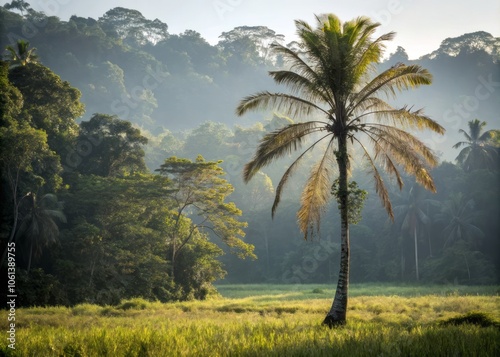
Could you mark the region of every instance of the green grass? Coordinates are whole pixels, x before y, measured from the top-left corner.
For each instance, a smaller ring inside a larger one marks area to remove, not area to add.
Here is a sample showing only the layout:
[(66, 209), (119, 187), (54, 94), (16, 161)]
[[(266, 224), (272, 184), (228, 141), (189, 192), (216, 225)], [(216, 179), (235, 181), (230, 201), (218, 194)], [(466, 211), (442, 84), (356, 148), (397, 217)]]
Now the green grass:
[[(8, 341), (3, 337), (0, 341), (0, 356), (249, 356), (492, 356), (500, 355), (500, 298), (495, 287), (490, 288), (434, 290), (426, 296), (415, 292), (410, 286), (406, 289), (381, 286), (384, 295), (354, 294), (369, 288), (365, 286), (353, 287), (354, 295), (349, 301), (348, 323), (345, 327), (330, 330), (320, 324), (331, 303), (333, 292), (331, 287), (315, 285), (296, 287), (254, 285), (250, 286), (219, 286), (223, 297), (208, 301), (181, 302), (165, 304), (137, 299), (127, 300), (115, 307), (84, 304), (70, 308), (58, 307), (20, 309), (16, 310), (16, 351), (7, 348)], [(7, 320), (2, 313), (0, 330), (7, 331)], [(399, 289), (404, 292), (400, 295), (393, 293)], [(376, 286), (371, 286), (371, 291), (377, 291)]]

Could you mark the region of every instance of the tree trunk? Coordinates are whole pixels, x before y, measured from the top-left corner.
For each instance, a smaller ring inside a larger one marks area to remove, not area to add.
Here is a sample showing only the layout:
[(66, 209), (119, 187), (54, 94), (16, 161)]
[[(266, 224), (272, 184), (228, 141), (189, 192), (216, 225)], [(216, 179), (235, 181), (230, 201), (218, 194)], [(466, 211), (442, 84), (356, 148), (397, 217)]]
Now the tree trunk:
[(348, 211), (348, 164), (347, 142), (345, 136), (343, 139), (339, 137), (339, 151), (337, 154), (337, 161), (339, 169), (339, 188), (338, 199), (340, 207), (341, 229), (341, 245), (340, 268), (338, 281), (335, 296), (330, 310), (322, 322), (332, 329), (335, 326), (346, 324), (346, 316), (348, 301), (349, 270), (350, 260), (350, 253)]
[(416, 280), (419, 281), (419, 272), (418, 259), (418, 255), (417, 238), (417, 229), (415, 224), (414, 229), (414, 237), (415, 253), (415, 257), (416, 275)]

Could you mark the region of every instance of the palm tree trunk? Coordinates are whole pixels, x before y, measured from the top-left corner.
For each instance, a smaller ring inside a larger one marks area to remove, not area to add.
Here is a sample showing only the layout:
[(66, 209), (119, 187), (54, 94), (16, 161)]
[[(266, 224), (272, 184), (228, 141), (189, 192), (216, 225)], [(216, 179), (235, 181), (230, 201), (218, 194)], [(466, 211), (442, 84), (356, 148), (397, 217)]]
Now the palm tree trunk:
[(348, 300), (349, 271), (350, 261), (350, 254), (348, 210), (348, 165), (347, 142), (345, 137), (339, 139), (339, 151), (337, 154), (337, 161), (339, 169), (339, 195), (338, 199), (340, 206), (341, 228), (341, 245), (340, 268), (338, 281), (335, 296), (330, 310), (322, 323), (331, 328), (335, 326), (346, 324), (346, 316)]
[(415, 253), (415, 257), (416, 275), (416, 280), (419, 281), (419, 272), (418, 259), (418, 255), (417, 238), (417, 228), (415, 223), (414, 230), (414, 237)]

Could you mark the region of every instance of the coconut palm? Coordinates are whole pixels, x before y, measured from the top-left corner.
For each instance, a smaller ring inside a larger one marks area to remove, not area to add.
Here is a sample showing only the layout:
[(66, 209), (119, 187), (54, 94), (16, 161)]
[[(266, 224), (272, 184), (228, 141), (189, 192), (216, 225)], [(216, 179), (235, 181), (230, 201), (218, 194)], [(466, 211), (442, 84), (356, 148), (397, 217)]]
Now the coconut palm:
[[(297, 33), (300, 39), (300, 51), (295, 51), (279, 44), (272, 45), (275, 53), (282, 56), (289, 69), (269, 72), (276, 83), (289, 86), (290, 93), (272, 93), (265, 91), (243, 98), (237, 108), (237, 114), (241, 115), (252, 110), (273, 108), (301, 120), (264, 136), (253, 158), (244, 168), (244, 178), (247, 182), (263, 167), (275, 160), (301, 147), (306, 137), (314, 138), (285, 172), (277, 187), (272, 212), (276, 210), (284, 187), (304, 157), (320, 142), (325, 142), (324, 150), (310, 173), (301, 197), (301, 206), (297, 214), (300, 228), (307, 239), (318, 233), (321, 213), (329, 201), (335, 165), (338, 169), (338, 182), (336, 198), (339, 204), (341, 221), (341, 254), (339, 278), (333, 304), (323, 323), (330, 327), (345, 323), (348, 299), (349, 265), (349, 189), (350, 149), (356, 148), (365, 160), (374, 178), (376, 190), (389, 216), (394, 217), (389, 196), (379, 170), (384, 169), (402, 186), (401, 169), (415, 176), (417, 181), (428, 189), (435, 191), (435, 186), (426, 168), (437, 163), (435, 155), (419, 139), (403, 129), (429, 129), (442, 134), (444, 129), (420, 110), (413, 110), (407, 107), (395, 108), (377, 96), (381, 94), (394, 95), (399, 91), (431, 83), (431, 74), (420, 66), (399, 64), (375, 76), (375, 70), (382, 57), (385, 42), (393, 38), (394, 33), (387, 33), (375, 39), (371, 38), (380, 25), (363, 16), (343, 24), (335, 15), (316, 16), (318, 26), (314, 28), (304, 21), (296, 20)], [(370, 155), (368, 145), (374, 149), (374, 155)]]
[(474, 199), (465, 197), (461, 192), (452, 195), (442, 206), (441, 211), (436, 217), (437, 221), (446, 224), (443, 230), (444, 238), (445, 238), (444, 247), (455, 241), (463, 240), (470, 244), (475, 244), (476, 240), (484, 237), (484, 233), (476, 224), (477, 218), (485, 213), (476, 209)]
[[(401, 221), (401, 230), (409, 233), (413, 235), (414, 243), (415, 264), (416, 274), (416, 280), (419, 280), (418, 248), (418, 233), (421, 227), (430, 223), (430, 218), (426, 212), (429, 204), (430, 203), (434, 205), (438, 202), (424, 198), (424, 192), (421, 186), (413, 185), (407, 192), (403, 191), (403, 195), (401, 195), (399, 204), (394, 207), (394, 212), (396, 217), (400, 217)], [(432, 256), (431, 246), (429, 240), (429, 247)]]
[(29, 252), (27, 270), (29, 273), (33, 258), (38, 259), (42, 254), (44, 248), (52, 244), (56, 243), (59, 235), (59, 229), (55, 221), (66, 222), (66, 218), (62, 211), (62, 203), (58, 201), (56, 195), (52, 194), (46, 194), (38, 201), (35, 194), (31, 193), (28, 196), (27, 206), (27, 211), (20, 223), (19, 228), (16, 234), (16, 241), (20, 239)]
[(9, 53), (7, 56), (11, 66), (25, 66), (30, 63), (38, 62), (38, 56), (35, 54), (36, 48), (29, 48), (30, 45), (28, 41), (22, 40), (18, 40), (15, 48), (12, 46), (7, 46), (6, 49)]
[(483, 132), (483, 128), (488, 124), (477, 119), (475, 119), (468, 122), (469, 133), (462, 129), (458, 131), (463, 134), (466, 139), (467, 140), (456, 143), (452, 148), (457, 148), (464, 147), (456, 158), (456, 161), (462, 166), (465, 171), (469, 172), (474, 170), (483, 168), (490, 169), (498, 165), (499, 154), (498, 147), (493, 146), (494, 140), (500, 138), (500, 130), (490, 130)]

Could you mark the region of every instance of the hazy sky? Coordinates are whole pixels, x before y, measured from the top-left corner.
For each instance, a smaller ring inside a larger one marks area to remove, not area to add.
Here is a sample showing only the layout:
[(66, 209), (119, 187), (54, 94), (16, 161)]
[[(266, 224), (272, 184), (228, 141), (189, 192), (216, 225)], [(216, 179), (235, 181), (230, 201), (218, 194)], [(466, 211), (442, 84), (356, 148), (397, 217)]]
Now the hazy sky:
[(314, 24), (314, 14), (333, 13), (345, 21), (361, 15), (369, 16), (381, 23), (380, 33), (395, 31), (398, 35), (388, 48), (387, 53), (393, 52), (398, 45), (405, 48), (411, 59), (417, 58), (438, 48), (442, 40), (448, 37), (456, 37), (466, 33), (482, 30), (489, 32), (496, 37), (500, 36), (500, 0), (494, 0), (417, 0), (339, 0), (335, 1), (319, 0), (193, 0), (171, 1), (149, 0), (97, 0), (28, 0), (33, 9), (68, 20), (71, 15), (97, 18), (116, 6), (139, 10), (148, 19), (158, 18), (169, 26), (169, 33), (177, 34), (189, 29), (198, 31), (209, 43), (216, 44), (221, 33), (243, 25), (253, 26), (264, 25), (286, 36), (287, 41), (293, 40), (295, 29), (293, 20), (302, 19)]

